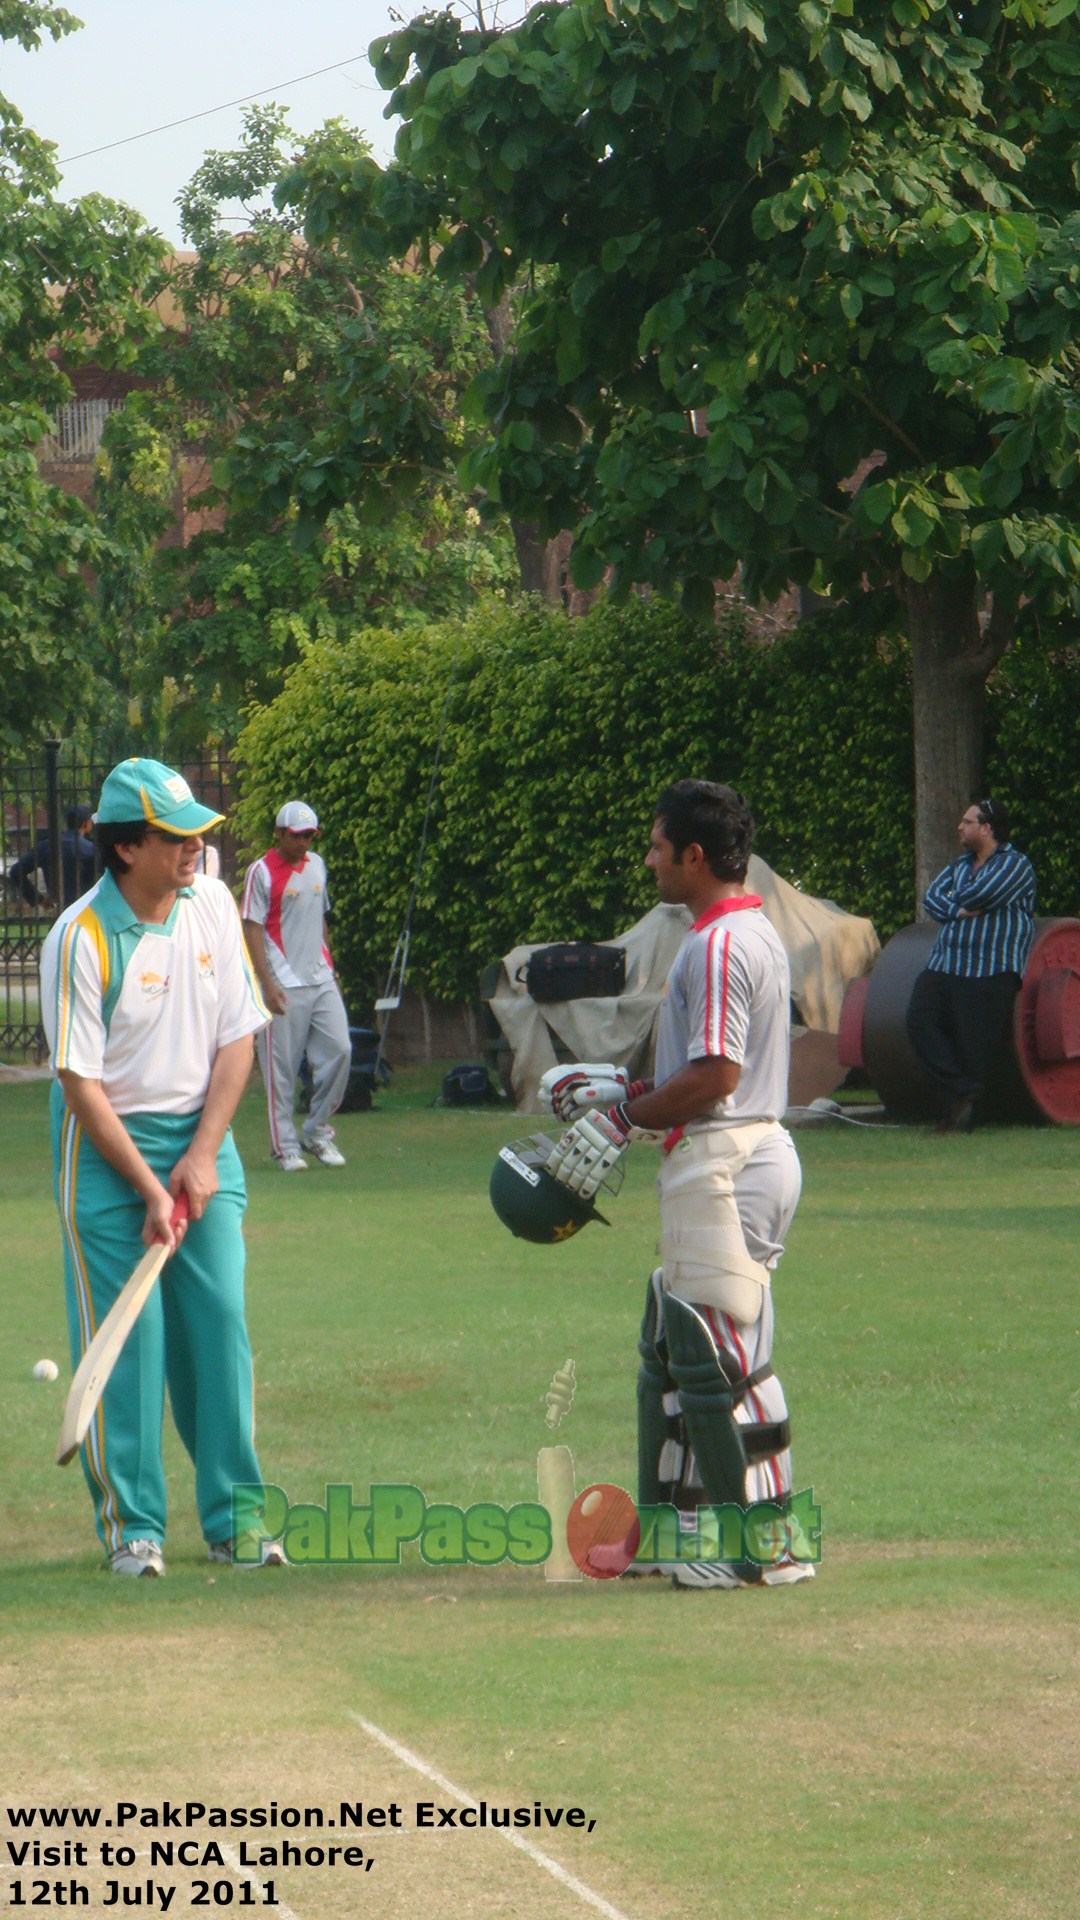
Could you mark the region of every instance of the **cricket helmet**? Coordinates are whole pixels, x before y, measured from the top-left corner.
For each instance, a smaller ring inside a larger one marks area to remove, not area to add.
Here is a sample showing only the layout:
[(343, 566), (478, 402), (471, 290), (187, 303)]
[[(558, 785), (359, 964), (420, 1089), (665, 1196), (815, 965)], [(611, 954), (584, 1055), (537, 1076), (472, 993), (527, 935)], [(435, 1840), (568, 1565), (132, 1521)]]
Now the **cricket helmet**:
[[(490, 1176), (489, 1192), (493, 1210), (514, 1235), (538, 1244), (554, 1244), (571, 1238), (593, 1219), (608, 1225), (596, 1207), (594, 1198), (583, 1199), (549, 1173), (545, 1164), (556, 1141), (542, 1132), (502, 1147)], [(607, 1190), (616, 1190), (613, 1182)]]

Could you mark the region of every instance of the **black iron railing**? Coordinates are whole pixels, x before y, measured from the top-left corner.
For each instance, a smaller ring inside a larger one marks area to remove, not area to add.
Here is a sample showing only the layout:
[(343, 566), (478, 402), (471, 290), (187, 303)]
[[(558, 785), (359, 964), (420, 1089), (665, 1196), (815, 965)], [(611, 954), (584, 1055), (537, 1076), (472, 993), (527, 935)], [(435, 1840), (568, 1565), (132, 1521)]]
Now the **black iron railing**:
[[(0, 760), (0, 1057), (44, 1057), (45, 1045), (40, 1016), (39, 956), (43, 941), (57, 915), (94, 884), (100, 868), (86, 856), (93, 837), (80, 836), (76, 809), (95, 807), (103, 780), (113, 762), (73, 748), (72, 744), (50, 739), (40, 751), (21, 759)], [(233, 799), (233, 769), (228, 749), (215, 747), (177, 764), (198, 797), (226, 817), (225, 827), (210, 838), (218, 852), (221, 877), (232, 886), (236, 876), (236, 853), (228, 821)]]

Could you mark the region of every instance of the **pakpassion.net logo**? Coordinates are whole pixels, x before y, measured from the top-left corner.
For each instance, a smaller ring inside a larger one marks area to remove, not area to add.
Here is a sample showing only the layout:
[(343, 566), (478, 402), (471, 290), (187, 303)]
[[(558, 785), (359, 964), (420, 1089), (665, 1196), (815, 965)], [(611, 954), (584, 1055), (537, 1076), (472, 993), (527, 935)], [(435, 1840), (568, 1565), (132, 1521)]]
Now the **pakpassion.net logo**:
[(637, 1506), (624, 1489), (602, 1482), (583, 1489), (564, 1513), (555, 1515), (539, 1502), (520, 1502), (508, 1507), (481, 1501), (464, 1508), (443, 1502), (429, 1503), (413, 1484), (372, 1485), (365, 1505), (354, 1502), (352, 1483), (327, 1484), (324, 1504), (292, 1503), (278, 1485), (250, 1483), (233, 1488), (233, 1535), (237, 1563), (258, 1564), (268, 1543), (278, 1542), (292, 1565), (400, 1566), (402, 1547), (416, 1542), (421, 1559), (430, 1566), (498, 1565), (542, 1566), (556, 1553), (566, 1555), (589, 1578), (615, 1579), (632, 1564), (645, 1568), (693, 1561), (751, 1563), (767, 1567), (788, 1556), (804, 1561), (820, 1561), (821, 1512), (810, 1489), (779, 1501), (697, 1507), (689, 1516), (670, 1505)]

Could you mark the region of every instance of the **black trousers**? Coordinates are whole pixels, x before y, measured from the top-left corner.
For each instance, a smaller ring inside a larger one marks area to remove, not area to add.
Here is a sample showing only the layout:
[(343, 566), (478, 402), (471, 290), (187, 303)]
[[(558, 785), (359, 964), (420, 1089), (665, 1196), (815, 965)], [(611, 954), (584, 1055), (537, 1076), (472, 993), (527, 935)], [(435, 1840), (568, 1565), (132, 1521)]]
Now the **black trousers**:
[(911, 1048), (947, 1104), (966, 1098), (978, 1098), (994, 1057), (1005, 1042), (1021, 977), (1017, 972), (970, 978), (923, 970), (915, 981), (906, 1018), (906, 1031)]

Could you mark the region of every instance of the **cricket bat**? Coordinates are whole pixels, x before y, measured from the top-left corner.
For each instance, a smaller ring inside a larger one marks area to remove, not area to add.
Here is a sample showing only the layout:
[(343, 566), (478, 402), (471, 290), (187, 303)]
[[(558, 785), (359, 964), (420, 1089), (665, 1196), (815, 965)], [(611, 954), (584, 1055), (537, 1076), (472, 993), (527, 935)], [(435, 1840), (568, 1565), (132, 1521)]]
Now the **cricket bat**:
[[(169, 1256), (168, 1245), (159, 1238), (143, 1255), (82, 1356), (68, 1394), (56, 1452), (56, 1464), (63, 1466), (72, 1461), (85, 1437), (102, 1394), (131, 1331)], [(187, 1220), (189, 1212), (188, 1194), (182, 1190), (175, 1201), (170, 1223), (174, 1232), (180, 1223)]]

